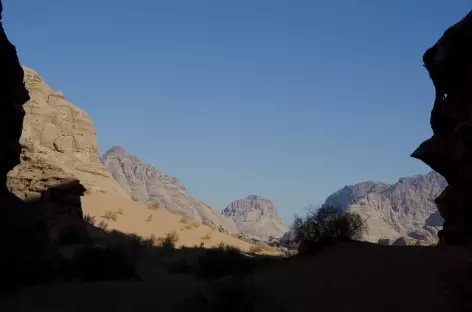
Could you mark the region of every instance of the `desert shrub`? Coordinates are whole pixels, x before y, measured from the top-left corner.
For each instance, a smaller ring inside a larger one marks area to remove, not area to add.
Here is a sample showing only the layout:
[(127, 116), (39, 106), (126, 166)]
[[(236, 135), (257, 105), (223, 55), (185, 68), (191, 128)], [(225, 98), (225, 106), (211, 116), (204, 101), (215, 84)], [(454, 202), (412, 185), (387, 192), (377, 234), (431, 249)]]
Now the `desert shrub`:
[(148, 209), (152, 210), (156, 210), (160, 208), (159, 204), (156, 202), (152, 202), (148, 205)]
[(108, 229), (108, 224), (103, 220), (101, 220), (98, 225), (98, 227), (105, 231)]
[(137, 277), (134, 267), (129, 258), (126, 250), (119, 248), (112, 248), (96, 248), (86, 249), (75, 258), (75, 271), (77, 276), (83, 281), (92, 282), (92, 281), (109, 280), (125, 280), (136, 279)]
[(310, 252), (315, 251), (321, 244), (325, 244), (335, 240), (347, 241), (360, 238), (365, 231), (366, 227), (365, 221), (358, 214), (347, 212), (345, 210), (330, 206), (325, 205), (316, 210), (311, 209), (306, 218), (296, 217), (292, 227), (295, 233), (294, 237), (299, 246), (299, 253)]
[(91, 225), (95, 225), (96, 221), (96, 218), (93, 216), (86, 214), (85, 214), (83, 219), (84, 219), (85, 222), (91, 224)]
[(210, 232), (202, 237), (200, 238), (203, 240), (209, 240), (211, 238), (213, 231)]
[(177, 232), (175, 231), (170, 231), (165, 237), (157, 239), (157, 245), (167, 250), (171, 250), (175, 249), (175, 243), (177, 243), (179, 239), (179, 236)]
[(252, 253), (268, 252), (276, 252), (277, 250), (277, 249), (265, 243), (262, 243), (258, 244), (251, 246), (250, 251)]
[(124, 210), (121, 208), (119, 208), (116, 212), (117, 214), (123, 216), (124, 214)]
[(145, 222), (149, 222), (148, 223), (152, 221), (152, 215), (151, 213), (145, 221)]
[(103, 216), (101, 216), (101, 217), (108, 220), (115, 221), (117, 220), (118, 214), (117, 212), (107, 211), (106, 210)]
[(188, 217), (182, 217), (182, 220), (181, 218), (180, 223), (187, 225), (191, 222), (190, 221)]

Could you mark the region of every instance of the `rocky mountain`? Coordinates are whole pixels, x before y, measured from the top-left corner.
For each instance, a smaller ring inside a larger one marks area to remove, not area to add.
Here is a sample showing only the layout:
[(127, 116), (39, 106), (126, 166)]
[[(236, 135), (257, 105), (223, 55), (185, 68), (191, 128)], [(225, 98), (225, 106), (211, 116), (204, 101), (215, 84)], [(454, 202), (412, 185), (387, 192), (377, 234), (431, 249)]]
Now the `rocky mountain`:
[(394, 239), (403, 236), (419, 240), (437, 240), (437, 232), (442, 223), (442, 219), (439, 215), (434, 200), (447, 185), (445, 179), (436, 172), (431, 172), (427, 174), (400, 178), (397, 183), (390, 185), (379, 182), (363, 182), (351, 186), (347, 186), (331, 195), (327, 198), (325, 204), (344, 208), (350, 211), (358, 213), (367, 220), (367, 232), (364, 238), (369, 241), (377, 241), (382, 238)]
[(282, 237), (289, 229), (282, 218), (278, 216), (277, 210), (274, 204), (269, 200), (264, 199), (256, 195), (250, 195), (242, 199), (236, 200), (230, 203), (222, 212), (223, 215), (232, 219), (236, 224), (236, 226), (241, 233), (252, 235), (263, 238), (273, 237), (278, 238)]
[(123, 188), (135, 200), (149, 203), (154, 202), (160, 206), (174, 212), (188, 217), (195, 220), (204, 221), (231, 233), (238, 233), (237, 228), (232, 220), (223, 216), (213, 208), (189, 195), (185, 187), (177, 178), (166, 175), (154, 168), (152, 165), (146, 164), (136, 156), (130, 154), (123, 148), (118, 146), (114, 146), (107, 151), (100, 159), (103, 164)]
[(78, 180), (88, 191), (109, 193), (129, 198), (128, 194), (113, 178), (99, 161), (98, 148), (96, 136), (96, 130), (91, 119), (84, 111), (67, 101), (66, 97), (59, 91), (54, 91), (40, 76), (36, 71), (23, 66), (25, 84), (31, 98), (24, 106), (25, 114), (20, 142), (22, 146), (21, 163), (8, 173), (8, 188), (21, 198), (38, 197), (39, 193), (63, 181)]

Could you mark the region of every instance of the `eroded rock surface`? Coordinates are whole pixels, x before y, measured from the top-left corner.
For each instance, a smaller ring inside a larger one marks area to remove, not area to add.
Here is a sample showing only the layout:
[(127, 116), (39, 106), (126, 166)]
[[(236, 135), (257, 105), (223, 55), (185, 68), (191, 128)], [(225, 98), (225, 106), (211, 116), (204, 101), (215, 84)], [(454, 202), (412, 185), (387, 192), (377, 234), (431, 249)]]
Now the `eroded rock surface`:
[(128, 198), (128, 195), (99, 161), (98, 148), (95, 128), (91, 119), (84, 111), (70, 103), (61, 92), (52, 90), (39, 75), (35, 70), (24, 67), (26, 87), (29, 92), (31, 98), (24, 106), (26, 113), (24, 121), (24, 127), (20, 141), (23, 147), (20, 164), (8, 174), (8, 188), (21, 198), (28, 198), (44, 191), (50, 187), (61, 183), (65, 180), (76, 179), (89, 191), (95, 192), (99, 191), (114, 194)]
[(325, 204), (346, 209), (359, 214), (367, 221), (367, 231), (364, 236), (366, 241), (376, 242), (380, 239), (387, 239), (394, 240), (399, 237), (405, 236), (411, 239), (437, 242), (437, 234), (442, 224), (442, 219), (438, 213), (434, 200), (444, 189), (447, 184), (446, 180), (436, 172), (431, 172), (427, 174), (400, 178), (397, 183), (391, 185), (380, 182), (363, 182), (351, 186), (347, 186), (328, 197)]
[(152, 165), (146, 164), (136, 156), (130, 154), (122, 147), (116, 146), (109, 149), (100, 159), (104, 165), (118, 182), (130, 195), (133, 199), (147, 203), (156, 203), (161, 207), (171, 211), (188, 217), (194, 220), (202, 221), (208, 224), (222, 232), (237, 233), (237, 228), (232, 220), (223, 216), (213, 208), (189, 195), (185, 187), (177, 178), (166, 175), (154, 168)]
[(434, 104), (431, 114), (431, 127), (434, 134), (430, 139), (424, 142), (415, 150), (411, 156), (421, 160), (443, 176), (448, 183), (447, 187), (436, 200), (439, 211), (445, 221), (443, 229), (440, 233), (440, 244), (458, 244), (472, 241), (472, 118), (472, 10), (464, 19), (447, 29), (443, 35), (436, 44), (425, 52), (423, 58), (424, 64), (429, 73), (435, 88), (436, 95)]
[(243, 233), (266, 239), (272, 237), (279, 238), (283, 236), (289, 229), (285, 222), (278, 214), (277, 209), (273, 203), (269, 200), (264, 199), (256, 195), (250, 195), (245, 198), (231, 202), (222, 212), (223, 215), (233, 219), (239, 231)]

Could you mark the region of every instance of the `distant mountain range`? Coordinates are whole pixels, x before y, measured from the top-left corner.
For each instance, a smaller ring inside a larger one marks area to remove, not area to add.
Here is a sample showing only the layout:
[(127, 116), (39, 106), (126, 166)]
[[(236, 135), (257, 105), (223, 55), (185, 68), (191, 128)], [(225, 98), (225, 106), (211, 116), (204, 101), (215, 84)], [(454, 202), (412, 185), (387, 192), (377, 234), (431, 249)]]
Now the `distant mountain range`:
[(189, 195), (185, 187), (177, 178), (168, 176), (155, 169), (152, 165), (146, 164), (136, 156), (130, 154), (123, 148), (118, 146), (114, 146), (107, 151), (100, 159), (102, 163), (123, 188), (130, 194), (133, 199), (148, 203), (156, 203), (160, 206), (174, 212), (190, 218), (190, 219), (212, 223), (230, 233), (237, 233), (238, 231), (234, 222), (230, 219), (222, 215), (215, 209)]
[(434, 200), (447, 185), (445, 179), (436, 172), (431, 172), (427, 174), (400, 178), (397, 183), (390, 185), (382, 182), (368, 181), (345, 187), (326, 198), (325, 204), (344, 208), (349, 211), (356, 212), (367, 220), (367, 232), (364, 239), (375, 242), (382, 238), (388, 238), (392, 239), (403, 236), (421, 240), (437, 240), (437, 233), (441, 226), (443, 221), (437, 210)]

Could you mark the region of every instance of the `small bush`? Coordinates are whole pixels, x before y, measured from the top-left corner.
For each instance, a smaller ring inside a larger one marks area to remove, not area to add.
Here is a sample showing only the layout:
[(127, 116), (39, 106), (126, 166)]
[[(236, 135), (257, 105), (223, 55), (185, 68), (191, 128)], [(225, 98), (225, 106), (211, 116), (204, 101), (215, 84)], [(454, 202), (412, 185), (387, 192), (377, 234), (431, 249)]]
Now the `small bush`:
[(151, 213), (145, 221), (145, 222), (149, 222), (148, 223), (152, 221), (152, 215)]
[(84, 219), (85, 222), (91, 224), (91, 225), (95, 225), (96, 221), (96, 218), (93, 216), (86, 214), (85, 214), (83, 219)]
[(152, 202), (148, 205), (148, 209), (153, 210), (158, 210), (160, 207), (158, 203), (156, 202)]
[(157, 239), (156, 244), (164, 249), (175, 249), (175, 243), (177, 243), (179, 239), (179, 236), (177, 232), (175, 231), (170, 231), (165, 237)]
[(191, 222), (190, 221), (188, 217), (182, 217), (182, 220), (181, 218), (180, 223), (187, 225)]
[(124, 214), (124, 210), (121, 208), (119, 208), (116, 212), (117, 214), (123, 216)]
[(325, 244), (335, 240), (347, 241), (360, 238), (365, 231), (366, 227), (365, 221), (357, 214), (347, 212), (341, 209), (325, 205), (315, 211), (311, 210), (305, 219), (296, 217), (292, 227), (295, 233), (295, 240), (299, 245), (299, 253), (310, 252), (314, 252), (321, 244)]
[(101, 229), (106, 231), (108, 229), (108, 225), (105, 221), (101, 220), (98, 225), (99, 229), (100, 227)]
[(115, 221), (117, 220), (118, 214), (117, 212), (107, 211), (106, 210), (103, 216), (101, 216), (101, 217), (108, 220)]
[(211, 238), (213, 231), (211, 231), (211, 232), (207, 234), (200, 238), (203, 240), (209, 240)]
[(277, 249), (264, 243), (260, 243), (262, 244), (258, 244), (251, 246), (250, 251), (252, 253), (268, 252), (276, 252), (277, 250)]

